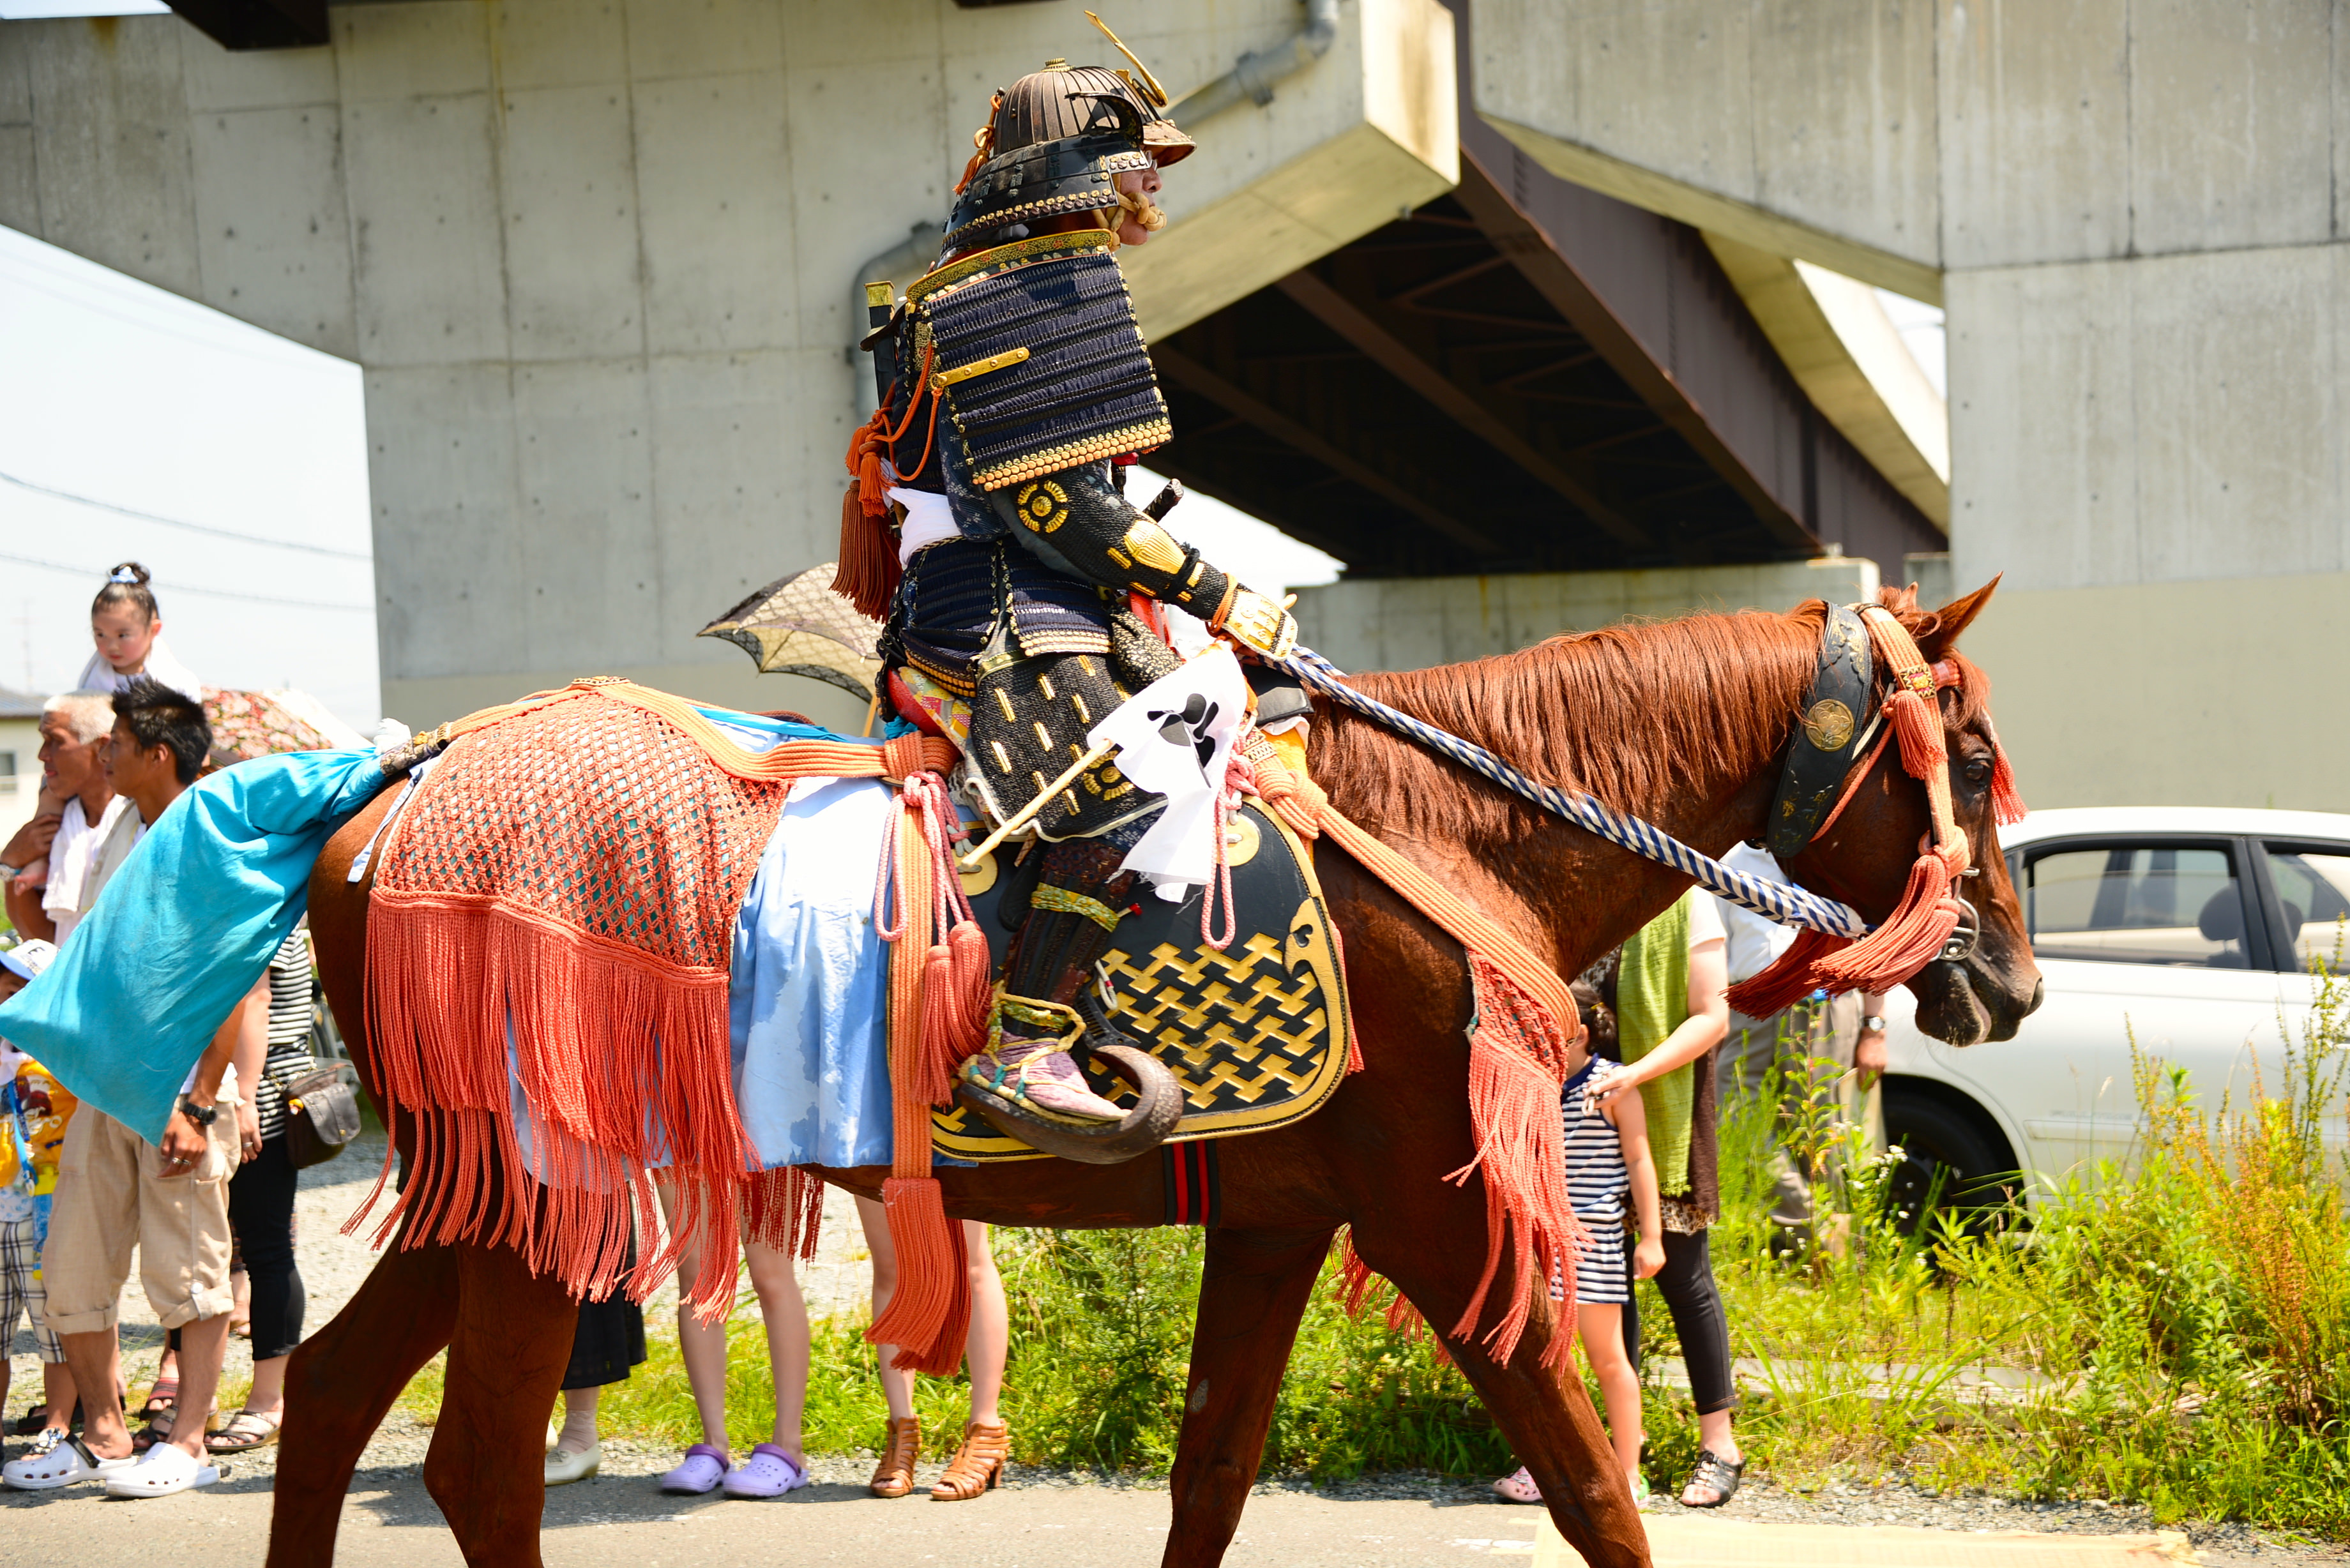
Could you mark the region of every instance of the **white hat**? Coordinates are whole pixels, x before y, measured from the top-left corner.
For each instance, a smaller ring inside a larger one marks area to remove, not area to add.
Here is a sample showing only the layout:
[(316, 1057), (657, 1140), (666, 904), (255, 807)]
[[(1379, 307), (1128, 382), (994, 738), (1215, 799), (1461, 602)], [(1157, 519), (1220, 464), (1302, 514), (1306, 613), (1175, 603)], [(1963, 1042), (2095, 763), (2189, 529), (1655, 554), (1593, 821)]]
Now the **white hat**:
[(0, 950), (0, 966), (27, 981), (36, 978), (57, 956), (57, 950), (55, 944), (46, 940), (27, 940), (12, 948)]

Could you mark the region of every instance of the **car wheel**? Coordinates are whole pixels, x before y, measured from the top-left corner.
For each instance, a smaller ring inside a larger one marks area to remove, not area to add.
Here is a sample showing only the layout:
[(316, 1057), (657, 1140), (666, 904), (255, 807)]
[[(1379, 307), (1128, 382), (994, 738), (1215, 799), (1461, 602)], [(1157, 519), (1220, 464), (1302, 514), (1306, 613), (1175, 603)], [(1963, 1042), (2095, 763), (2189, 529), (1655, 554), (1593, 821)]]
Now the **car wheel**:
[(1974, 1116), (1937, 1098), (1887, 1088), (1883, 1101), (1887, 1143), (1904, 1150), (1907, 1158), (1890, 1179), (1887, 1197), (1904, 1232), (1915, 1231), (1933, 1205), (1968, 1212), (1970, 1224), (1981, 1224), (2006, 1201), (2013, 1182), (2013, 1164), (2002, 1143), (1985, 1132)]

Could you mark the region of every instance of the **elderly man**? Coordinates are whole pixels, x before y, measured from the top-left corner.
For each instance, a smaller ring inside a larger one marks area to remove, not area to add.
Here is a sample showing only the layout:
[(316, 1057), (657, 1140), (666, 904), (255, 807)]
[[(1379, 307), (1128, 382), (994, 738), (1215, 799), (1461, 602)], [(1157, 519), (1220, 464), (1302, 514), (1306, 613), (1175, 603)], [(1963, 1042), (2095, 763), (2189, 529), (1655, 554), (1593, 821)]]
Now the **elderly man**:
[[(103, 1477), (112, 1497), (165, 1496), (219, 1480), (204, 1449), (204, 1424), (221, 1372), (231, 1313), (228, 1185), (241, 1154), (235, 1083), (256, 1081), (266, 1042), (268, 988), (266, 975), (231, 1013), (190, 1074), (158, 1147), (93, 1106), (85, 1105), (68, 1126), (43, 1266), (48, 1323), (61, 1341), (78, 1389), (120, 1387), (116, 1306), (137, 1247), (144, 1288), (162, 1326), (181, 1331), (179, 1412), (167, 1438), (139, 1457), (118, 1403), (85, 1398), (85, 1436), (7, 1465), (0, 1477), (20, 1490), (45, 1490)], [(142, 675), (111, 698), (116, 718), (102, 757), (106, 773), (129, 810), (94, 838), (72, 916), (85, 916), (144, 832), (194, 781), (211, 746), (203, 712), (181, 693)]]
[(50, 698), (45, 705), (40, 724), (44, 796), (65, 801), (62, 815), (45, 812), (26, 824), (0, 851), (0, 879), (9, 919), (24, 937), (64, 942), (83, 907), (90, 853), (129, 808), (106, 775), (100, 754), (116, 721), (109, 694), (82, 690)]

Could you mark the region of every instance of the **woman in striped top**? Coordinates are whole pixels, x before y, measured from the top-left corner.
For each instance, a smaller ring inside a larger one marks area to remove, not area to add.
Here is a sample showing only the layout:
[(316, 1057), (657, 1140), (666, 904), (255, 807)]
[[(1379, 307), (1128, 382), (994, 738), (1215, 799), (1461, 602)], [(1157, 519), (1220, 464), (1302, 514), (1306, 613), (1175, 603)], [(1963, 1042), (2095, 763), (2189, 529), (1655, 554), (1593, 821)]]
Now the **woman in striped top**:
[[(1623, 1067), (1591, 1054), (1588, 1030), (1580, 1030), (1568, 1048), (1569, 1074), (1562, 1092), (1565, 1161), (1570, 1200), (1589, 1238), (1575, 1262), (1576, 1327), (1603, 1395), (1611, 1440), (1637, 1503), (1648, 1492), (1638, 1466), (1643, 1438), (1640, 1381), (1625, 1345), (1622, 1314), (1631, 1297), (1631, 1281), (1654, 1276), (1664, 1262), (1659, 1189), (1640, 1095), (1623, 1095), (1603, 1106), (1596, 1096)], [(1540, 1494), (1528, 1470), (1523, 1467), (1493, 1485), (1496, 1493), (1512, 1501), (1539, 1502)], [(1627, 1266), (1627, 1197), (1638, 1219), (1639, 1238)], [(1553, 1280), (1553, 1299), (1564, 1299), (1564, 1280)]]
[(250, 1317), (254, 1375), (246, 1405), (206, 1442), (213, 1452), (236, 1452), (275, 1441), (282, 1420), (285, 1376), (290, 1353), (300, 1341), (307, 1298), (296, 1262), (292, 1220), (299, 1173), (286, 1154), (285, 1084), (309, 1071), (314, 977), (307, 929), (296, 928), (271, 960), (268, 1040), (263, 1072), (252, 1096), (258, 1134), (258, 1153), (248, 1153), (230, 1180), (230, 1220), (250, 1282)]

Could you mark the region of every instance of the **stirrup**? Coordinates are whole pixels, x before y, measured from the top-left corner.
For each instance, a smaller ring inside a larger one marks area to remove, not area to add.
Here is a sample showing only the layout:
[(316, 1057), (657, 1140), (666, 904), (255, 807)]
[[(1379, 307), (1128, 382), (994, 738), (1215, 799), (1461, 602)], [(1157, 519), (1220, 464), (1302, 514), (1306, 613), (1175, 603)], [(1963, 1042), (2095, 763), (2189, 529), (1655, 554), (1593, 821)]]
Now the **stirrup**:
[(1081, 1031), (1087, 1049), (1134, 1086), (1138, 1098), (1134, 1106), (1117, 1123), (1065, 1116), (1026, 1100), (1017, 1079), (1017, 1069), (1007, 1071), (993, 1054), (1001, 1044), (1000, 1016), (989, 1051), (966, 1062), (959, 1073), (958, 1097), (1001, 1133), (1047, 1154), (1082, 1163), (1107, 1165), (1123, 1163), (1159, 1147), (1173, 1132), (1184, 1111), (1185, 1095), (1170, 1069), (1112, 1026), (1090, 991), (1080, 995), (1079, 1009), (1007, 997), (1000, 1003), (1021, 1021), (1045, 1028), (1073, 1022), (1058, 1048), (1069, 1049)]

